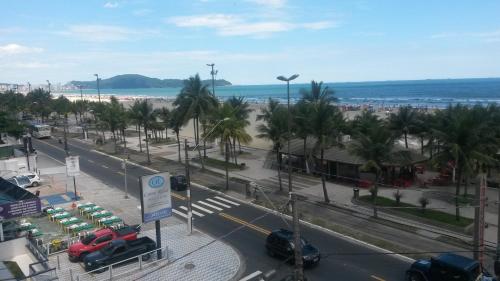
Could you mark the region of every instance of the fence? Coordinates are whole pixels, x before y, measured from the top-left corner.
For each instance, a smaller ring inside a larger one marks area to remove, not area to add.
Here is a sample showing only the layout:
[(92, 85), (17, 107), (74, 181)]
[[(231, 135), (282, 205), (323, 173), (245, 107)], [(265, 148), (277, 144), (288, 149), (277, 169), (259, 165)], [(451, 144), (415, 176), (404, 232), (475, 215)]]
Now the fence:
[[(86, 280), (112, 280), (124, 275), (129, 274), (134, 271), (139, 270), (139, 271), (163, 261), (168, 261), (168, 251), (166, 246), (164, 250), (162, 250), (163, 258), (159, 260), (154, 258), (158, 248), (148, 252), (135, 256), (119, 262), (104, 266), (94, 270), (80, 274), (76, 275), (76, 279), (71, 276), (71, 280), (81, 281)], [(138, 264), (134, 266), (121, 267), (119, 272), (117, 268), (125, 263), (133, 262), (138, 260)], [(100, 273), (108, 271), (107, 277), (100, 275), (96, 275), (96, 273)]]

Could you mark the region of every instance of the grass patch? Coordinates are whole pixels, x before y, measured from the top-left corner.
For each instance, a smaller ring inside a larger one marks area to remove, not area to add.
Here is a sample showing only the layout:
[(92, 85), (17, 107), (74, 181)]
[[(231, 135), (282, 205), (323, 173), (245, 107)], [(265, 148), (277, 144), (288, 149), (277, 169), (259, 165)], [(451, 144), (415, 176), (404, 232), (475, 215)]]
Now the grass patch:
[(474, 202), (475, 196), (470, 194), (466, 194), (468, 195), (462, 195), (458, 196), (458, 200), (459, 204), (472, 204)]
[[(226, 161), (208, 157), (203, 159), (204, 163), (204, 164), (211, 167), (216, 168), (223, 170), (225, 170), (226, 165)], [(230, 170), (242, 170), (242, 166), (240, 165), (236, 165), (232, 162), (229, 162), (227, 163), (229, 171)], [(198, 159), (194, 159), (195, 162), (200, 163), (200, 160)]]
[[(473, 220), (468, 218), (462, 217), (457, 222), (455, 215), (443, 212), (438, 210), (426, 209), (424, 213), (419, 205), (418, 206), (402, 202), (397, 206), (396, 201), (388, 198), (379, 196), (377, 199), (377, 206), (385, 207), (412, 207), (410, 208), (397, 208), (391, 209), (391, 211), (404, 213), (423, 218), (433, 221), (450, 225), (461, 227), (465, 227), (471, 224)], [(366, 195), (359, 198), (362, 202), (372, 203), (371, 195)]]
[(175, 144), (178, 142), (174, 139), (170, 138), (166, 139), (160, 139), (156, 140), (154, 139), (150, 139), (150, 144), (153, 145), (164, 145)]

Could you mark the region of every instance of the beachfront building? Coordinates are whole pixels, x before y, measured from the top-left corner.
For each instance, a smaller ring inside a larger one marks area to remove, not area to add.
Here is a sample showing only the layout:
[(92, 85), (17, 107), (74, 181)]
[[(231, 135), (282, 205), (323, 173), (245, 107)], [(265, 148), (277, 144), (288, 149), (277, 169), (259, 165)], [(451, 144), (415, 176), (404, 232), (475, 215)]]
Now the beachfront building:
[[(373, 173), (363, 171), (362, 167), (366, 161), (348, 151), (349, 141), (345, 141), (342, 147), (336, 146), (332, 146), (324, 150), (323, 165), (321, 165), (319, 151), (315, 151), (315, 139), (309, 138), (305, 145), (303, 139), (293, 139), (290, 144), (291, 157), (289, 161), (286, 145), (281, 153), (281, 157), (284, 169), (287, 169), (288, 162), (290, 162), (294, 171), (306, 173), (317, 174), (321, 172), (323, 166), (327, 179), (337, 180), (358, 185), (365, 187), (370, 186), (375, 177)], [(403, 186), (408, 187), (414, 183), (415, 177), (421, 163), (425, 162), (427, 158), (416, 151), (396, 145), (391, 156), (391, 160), (384, 164), (382, 175), (381, 182), (388, 185)]]

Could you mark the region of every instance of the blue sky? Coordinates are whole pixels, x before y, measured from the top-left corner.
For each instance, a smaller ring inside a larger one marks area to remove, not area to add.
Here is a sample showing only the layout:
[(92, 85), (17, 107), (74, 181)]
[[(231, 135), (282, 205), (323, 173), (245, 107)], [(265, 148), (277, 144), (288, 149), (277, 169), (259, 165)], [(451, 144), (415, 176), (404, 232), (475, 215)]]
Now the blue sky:
[(445, 78), (500, 77), (500, 0), (464, 1), (458, 0), (422, 1), (376, 0), (371, 1), (343, 0), (336, 1), (326, 0), (303, 1), (283, 0), (243, 0), (239, 1), (209, 0), (177, 1), (120, 0), (114, 1), (26, 1), (5, 0), (0, 2), (2, 13), (0, 20), (0, 82), (23, 83), (41, 83), (48, 79), (54, 82), (66, 82), (70, 80), (92, 80), (94, 72), (105, 78), (119, 74), (136, 73), (159, 78), (185, 78), (196, 73), (207, 79), (209, 75), (208, 63), (215, 63), (219, 72), (218, 76), (237, 84), (275, 84), (277, 75), (301, 74), (296, 82), (307, 82), (313, 79), (330, 82)]

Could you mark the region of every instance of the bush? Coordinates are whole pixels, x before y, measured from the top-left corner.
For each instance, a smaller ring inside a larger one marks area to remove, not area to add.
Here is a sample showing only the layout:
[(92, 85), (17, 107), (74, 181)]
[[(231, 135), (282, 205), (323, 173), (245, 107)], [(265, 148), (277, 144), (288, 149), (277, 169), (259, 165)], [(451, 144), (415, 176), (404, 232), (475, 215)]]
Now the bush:
[(430, 200), (429, 199), (425, 197), (421, 197), (420, 199), (419, 197), (419, 204), (421, 205), (422, 211), (422, 212), (426, 212), (425, 211), (426, 206), (430, 203)]
[(400, 204), (401, 197), (402, 199), (403, 197), (403, 193), (401, 193), (399, 189), (397, 191), (393, 193), (393, 196), (396, 201), (396, 206), (399, 206)]

